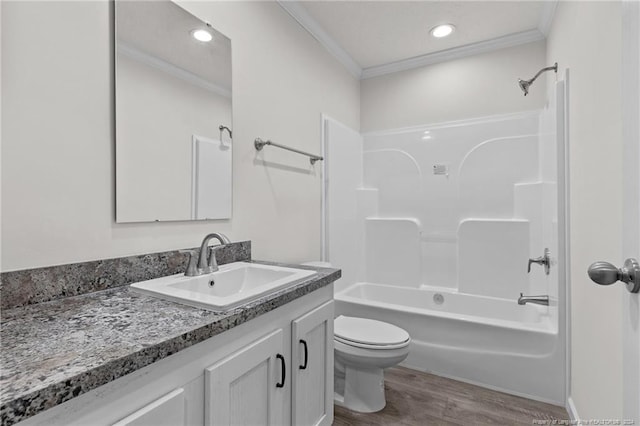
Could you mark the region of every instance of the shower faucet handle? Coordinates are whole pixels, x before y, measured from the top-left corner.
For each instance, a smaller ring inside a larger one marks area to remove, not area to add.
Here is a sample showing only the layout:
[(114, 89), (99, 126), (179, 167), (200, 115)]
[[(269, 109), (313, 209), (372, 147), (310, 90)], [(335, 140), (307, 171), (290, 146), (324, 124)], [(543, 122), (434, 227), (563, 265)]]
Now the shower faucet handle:
[(528, 262), (527, 272), (530, 273), (531, 271), (531, 264), (534, 263), (539, 264), (544, 266), (545, 271), (546, 275), (550, 275), (550, 250), (547, 248), (545, 248), (543, 256), (541, 256), (537, 258), (529, 259)]

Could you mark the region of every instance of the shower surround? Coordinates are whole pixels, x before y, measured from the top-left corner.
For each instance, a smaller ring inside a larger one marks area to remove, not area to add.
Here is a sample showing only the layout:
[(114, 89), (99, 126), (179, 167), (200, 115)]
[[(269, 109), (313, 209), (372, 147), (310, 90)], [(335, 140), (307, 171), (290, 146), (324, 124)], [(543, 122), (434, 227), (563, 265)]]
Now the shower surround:
[[(359, 135), (330, 120), (325, 120), (324, 138), (327, 161), (325, 172), (325, 258), (343, 271), (343, 278), (336, 283), (336, 313), (377, 319), (398, 325), (410, 332), (413, 342), (406, 366), (549, 402), (564, 403), (564, 311), (558, 272), (558, 146), (558, 111), (553, 105), (543, 110)], [(542, 255), (545, 248), (551, 249), (552, 267), (549, 275), (536, 263), (527, 274), (527, 260)], [(550, 306), (516, 304), (519, 295), (550, 295)]]

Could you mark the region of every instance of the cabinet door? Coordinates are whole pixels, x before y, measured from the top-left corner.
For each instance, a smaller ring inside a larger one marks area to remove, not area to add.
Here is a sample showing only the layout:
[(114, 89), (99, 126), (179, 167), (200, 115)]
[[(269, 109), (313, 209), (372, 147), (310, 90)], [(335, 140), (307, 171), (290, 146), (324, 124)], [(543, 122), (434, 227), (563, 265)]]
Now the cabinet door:
[(292, 421), (294, 425), (330, 425), (333, 420), (333, 367), (333, 322), (334, 310), (333, 301), (329, 301), (292, 322)]
[(279, 329), (243, 348), (205, 370), (205, 425), (281, 425), (283, 420), (284, 394), (286, 367), (283, 353), (283, 330)]
[(185, 405), (184, 390), (181, 388), (175, 390), (142, 408), (114, 424), (113, 426), (185, 426)]

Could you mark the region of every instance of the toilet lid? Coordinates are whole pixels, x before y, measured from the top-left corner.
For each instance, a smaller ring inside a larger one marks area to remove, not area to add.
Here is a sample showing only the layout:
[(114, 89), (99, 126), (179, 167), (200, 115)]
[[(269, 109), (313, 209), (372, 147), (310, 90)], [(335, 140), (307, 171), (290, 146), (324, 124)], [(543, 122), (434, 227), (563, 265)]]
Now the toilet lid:
[(344, 316), (340, 316), (334, 320), (334, 335), (338, 338), (343, 341), (373, 346), (388, 346), (401, 344), (409, 341), (410, 336), (406, 331), (401, 328), (391, 324), (375, 320)]

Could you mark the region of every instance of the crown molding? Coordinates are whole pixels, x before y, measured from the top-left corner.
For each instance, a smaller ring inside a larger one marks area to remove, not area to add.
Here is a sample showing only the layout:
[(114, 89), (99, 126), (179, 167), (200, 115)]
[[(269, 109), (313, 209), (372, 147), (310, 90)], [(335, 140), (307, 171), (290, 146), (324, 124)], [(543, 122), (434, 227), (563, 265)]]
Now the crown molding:
[(555, 14), (558, 3), (558, 0), (550, 0), (544, 2), (542, 11), (537, 28), (545, 37), (548, 36)]
[(173, 76), (210, 92), (228, 99), (232, 97), (231, 91), (221, 86), (215, 84), (197, 75), (157, 57), (136, 48), (122, 41), (118, 40), (116, 47), (116, 51), (120, 54)]
[(415, 57), (362, 69), (359, 65), (324, 29), (308, 12), (299, 1), (276, 0), (278, 4), (309, 33), (357, 79), (365, 79), (421, 67), (429, 65), (484, 53), (537, 41), (544, 40), (553, 20), (558, 0), (545, 1), (542, 14), (538, 24), (538, 28), (466, 45), (422, 55)]
[(357, 79), (361, 79), (362, 68), (322, 27), (308, 12), (299, 2), (293, 1), (277, 0), (277, 3), (322, 45), (332, 55)]
[(366, 68), (362, 72), (362, 79), (370, 78), (421, 67), (433, 64), (489, 52), (501, 49), (538, 41), (545, 39), (545, 36), (537, 29), (512, 34), (488, 40), (457, 47), (423, 55), (382, 65)]

